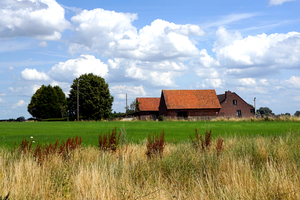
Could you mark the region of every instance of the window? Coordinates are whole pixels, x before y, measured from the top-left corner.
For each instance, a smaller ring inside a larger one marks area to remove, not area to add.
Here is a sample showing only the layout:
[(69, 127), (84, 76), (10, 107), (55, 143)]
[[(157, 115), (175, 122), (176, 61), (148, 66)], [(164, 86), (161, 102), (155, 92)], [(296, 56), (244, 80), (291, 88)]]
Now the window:
[(242, 116), (241, 110), (237, 110), (237, 116), (240, 117)]
[(250, 112), (253, 113), (255, 112), (254, 109), (250, 109)]
[(233, 100), (233, 105), (237, 105), (237, 100)]

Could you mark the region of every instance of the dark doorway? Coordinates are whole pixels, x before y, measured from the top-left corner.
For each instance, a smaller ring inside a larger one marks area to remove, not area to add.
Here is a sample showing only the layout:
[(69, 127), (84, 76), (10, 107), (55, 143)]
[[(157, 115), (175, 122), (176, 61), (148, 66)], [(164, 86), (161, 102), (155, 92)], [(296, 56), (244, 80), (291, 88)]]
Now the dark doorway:
[(187, 116), (187, 112), (185, 111), (178, 111), (177, 116), (178, 117), (186, 118)]

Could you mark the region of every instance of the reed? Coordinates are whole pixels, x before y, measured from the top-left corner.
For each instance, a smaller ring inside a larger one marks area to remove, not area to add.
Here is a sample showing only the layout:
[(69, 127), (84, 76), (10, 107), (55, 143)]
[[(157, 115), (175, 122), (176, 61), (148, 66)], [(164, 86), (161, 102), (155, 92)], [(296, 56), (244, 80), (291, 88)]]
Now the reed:
[(101, 151), (97, 148), (91, 146), (74, 149), (67, 159), (56, 153), (44, 158), (42, 165), (37, 162), (32, 153), (19, 154), (17, 151), (13, 153), (6, 149), (0, 149), (0, 197), (4, 197), (8, 194), (11, 199), (289, 199), (300, 199), (300, 163), (299, 159), (300, 155), (299, 147), (300, 141), (300, 132), (290, 132), (283, 136), (269, 137), (230, 137), (223, 139), (210, 141), (210, 147), (203, 152), (195, 149), (190, 141), (175, 144), (169, 143), (165, 144), (163, 154), (160, 159), (148, 159), (147, 153), (147, 139), (139, 144), (127, 143), (119, 146), (115, 153), (108, 151)]

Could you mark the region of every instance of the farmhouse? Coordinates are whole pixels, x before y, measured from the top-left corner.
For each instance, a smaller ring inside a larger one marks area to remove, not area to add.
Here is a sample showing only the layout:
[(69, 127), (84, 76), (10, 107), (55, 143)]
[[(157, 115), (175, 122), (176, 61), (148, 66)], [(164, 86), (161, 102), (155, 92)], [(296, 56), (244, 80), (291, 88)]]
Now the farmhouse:
[(159, 115), (172, 118), (179, 117), (215, 117), (219, 116), (224, 117), (254, 117), (254, 107), (243, 100), (240, 96), (235, 93), (227, 90), (224, 94), (216, 95), (215, 90), (162, 90), (161, 98), (137, 98), (139, 108), (139, 112), (134, 115), (142, 120), (153, 119), (153, 120), (157, 119)]
[(254, 107), (243, 100), (240, 96), (235, 93), (230, 91), (226, 91), (225, 94), (221, 94), (217, 96), (221, 105), (222, 108), (221, 108), (219, 116), (228, 117), (253, 117), (255, 113), (254, 112)]
[(162, 90), (159, 107), (159, 115), (173, 117), (185, 117), (214, 116), (218, 116), (221, 108), (221, 106), (217, 97), (215, 90)]
[(144, 120), (151, 119), (156, 120), (159, 114), (159, 110), (160, 98), (137, 98), (137, 100), (139, 108), (139, 112), (136, 116), (140, 118), (140, 120)]

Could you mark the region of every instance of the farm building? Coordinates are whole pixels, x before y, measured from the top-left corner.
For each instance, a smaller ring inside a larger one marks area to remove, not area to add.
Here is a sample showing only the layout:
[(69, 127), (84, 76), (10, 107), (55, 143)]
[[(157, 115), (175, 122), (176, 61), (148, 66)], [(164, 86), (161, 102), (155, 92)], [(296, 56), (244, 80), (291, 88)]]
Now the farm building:
[(162, 90), (159, 107), (159, 115), (170, 117), (191, 117), (212, 116), (218, 116), (221, 108), (221, 106), (217, 97), (215, 90)]
[(159, 110), (160, 98), (137, 98), (137, 100), (139, 108), (139, 112), (136, 116), (140, 118), (141, 120), (145, 120), (150, 119), (156, 120), (159, 114)]
[(217, 96), (221, 105), (222, 108), (221, 108), (219, 116), (224, 117), (253, 117), (255, 113), (254, 112), (254, 107), (243, 100), (240, 96), (235, 93), (230, 91), (226, 91), (225, 94), (221, 94)]

